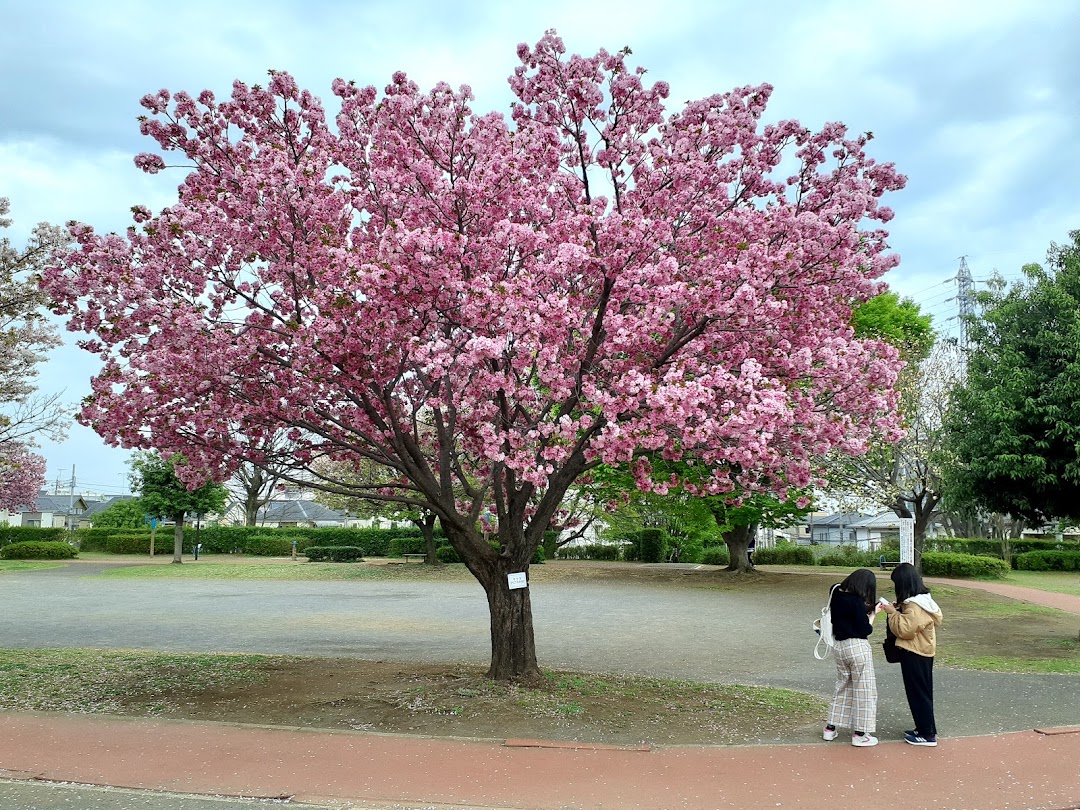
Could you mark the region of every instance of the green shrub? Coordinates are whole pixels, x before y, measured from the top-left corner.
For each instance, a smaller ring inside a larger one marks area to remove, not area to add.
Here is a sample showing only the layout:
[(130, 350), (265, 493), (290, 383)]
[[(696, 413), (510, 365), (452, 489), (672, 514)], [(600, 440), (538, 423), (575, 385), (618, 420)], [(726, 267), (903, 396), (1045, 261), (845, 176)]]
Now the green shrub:
[[(297, 538), (299, 551), (304, 551), (311, 546), (331, 547), (336, 546), (355, 546), (364, 549), (364, 556), (390, 556), (390, 542), (397, 538), (422, 538), (421, 530), (416, 527), (404, 527), (381, 529), (370, 528), (310, 527), (282, 527), (278, 528), (238, 526), (208, 526), (202, 530), (203, 550), (208, 553), (244, 553), (249, 538), (256, 535), (288, 539), (291, 547), (291, 541)], [(440, 527), (436, 527), (435, 536), (439, 538), (443, 537)]]
[[(151, 536), (149, 532), (144, 533), (122, 532), (117, 531), (110, 535), (106, 540), (104, 551), (115, 554), (149, 554)], [(174, 545), (173, 531), (158, 532), (155, 538), (155, 554), (172, 554)]]
[(639, 550), (638, 558), (641, 562), (650, 563), (656, 563), (661, 561), (665, 544), (663, 530), (654, 528), (640, 530), (637, 540)]
[[(855, 545), (840, 545), (817, 558), (817, 565), (830, 565), (855, 568), (865, 567), (870, 568), (878, 567), (882, 550), (861, 550)], [(897, 559), (888, 557), (886, 559)]]
[(362, 561), (364, 550), (356, 546), (309, 546), (304, 551), (305, 556), (312, 562), (328, 561), (333, 562), (347, 562)]
[[(703, 540), (699, 535), (681, 538), (669, 538), (663, 552), (665, 560), (687, 563), (701, 563), (704, 553)], [(672, 554), (677, 546), (679, 553), (677, 560), (672, 560)]]
[(753, 557), (755, 565), (765, 564), (770, 565), (815, 565), (814, 555), (809, 547), (785, 544), (770, 548), (758, 548), (754, 553)]
[(1017, 555), (1013, 559), (1015, 565), (1018, 570), (1047, 571), (1080, 571), (1080, 551), (1063, 551), (1047, 550), (1045, 551), (1032, 551)]
[(9, 559), (30, 559), (49, 560), (72, 559), (78, 555), (75, 548), (67, 542), (47, 541), (19, 541), (6, 544), (0, 548), (0, 558)]
[(66, 532), (65, 528), (24, 526), (11, 526), (4, 524), (0, 524), (0, 546), (6, 545), (10, 543), (33, 542), (62, 542), (66, 540)]
[(454, 548), (449, 545), (437, 546), (436, 553), (436, 558), (443, 563), (460, 563), (461, 561), (459, 556)]
[(89, 528), (87, 529), (78, 529), (73, 532), (74, 540), (81, 551), (106, 551), (106, 543), (108, 538), (118, 531), (115, 529), (99, 529)]
[(400, 557), (406, 554), (426, 554), (427, 552), (425, 539), (420, 534), (411, 536), (398, 536), (391, 539), (388, 544), (388, 552), (386, 556), (393, 557)]
[(994, 557), (951, 553), (925, 552), (922, 556), (922, 574), (929, 576), (1003, 578), (1009, 574), (1010, 566), (1002, 560)]
[[(711, 546), (704, 549), (701, 561), (704, 564), (722, 566), (726, 566), (730, 564), (730, 559), (728, 550), (725, 544), (721, 546)], [(755, 551), (755, 559), (757, 554)]]
[(620, 559), (622, 546), (618, 544), (606, 543), (593, 543), (568, 546), (564, 546), (557, 551), (559, 559), (616, 561)]
[[(292, 541), (296, 541), (299, 549), (305, 538), (294, 535), (267, 535), (261, 534), (251, 536), (244, 539), (242, 549), (243, 553), (258, 556), (289, 556), (292, 552)], [(200, 539), (203, 544), (203, 551), (206, 552), (206, 543)]]

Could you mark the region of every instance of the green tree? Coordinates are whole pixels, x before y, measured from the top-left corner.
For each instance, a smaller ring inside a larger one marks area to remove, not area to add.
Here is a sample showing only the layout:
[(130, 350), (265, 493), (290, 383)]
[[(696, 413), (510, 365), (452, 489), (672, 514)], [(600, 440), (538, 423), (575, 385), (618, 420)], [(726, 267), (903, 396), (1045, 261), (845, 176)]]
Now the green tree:
[(728, 571), (746, 573), (754, 570), (748, 552), (750, 540), (755, 537), (761, 525), (777, 528), (789, 526), (809, 513), (812, 509), (808, 498), (802, 499), (797, 496), (782, 500), (766, 494), (753, 494), (736, 504), (725, 498), (711, 496), (703, 499), (710, 511), (728, 549), (729, 559)]
[(192, 491), (178, 478), (175, 467), (186, 463), (182, 455), (176, 454), (167, 459), (155, 453), (140, 453), (133, 458), (131, 480), (133, 489), (140, 493), (140, 499), (146, 514), (171, 519), (174, 523), (174, 563), (182, 563), (182, 553), (184, 522), (186, 514), (202, 515), (220, 511), (226, 502), (228, 491), (223, 485), (211, 481)]
[(898, 403), (903, 420), (904, 436), (898, 439), (895, 435), (879, 434), (873, 438), (865, 454), (856, 457), (835, 450), (826, 465), (829, 494), (838, 501), (856, 508), (871, 503), (893, 511), (897, 517), (914, 519), (916, 565), (920, 559), (927, 529), (943, 495), (941, 467), (945, 412), (950, 389), (959, 382), (964, 364), (955, 345), (936, 342), (931, 316), (922, 314), (917, 304), (890, 291), (871, 300), (854, 312), (852, 323), (858, 337), (883, 339), (898, 348), (906, 364), (897, 383)]
[(918, 304), (907, 298), (901, 299), (897, 293), (889, 291), (867, 301), (857, 308), (852, 315), (852, 325), (859, 338), (883, 340), (900, 349), (907, 362), (919, 361), (927, 356), (936, 341), (931, 316), (922, 314)]
[[(425, 541), (425, 563), (435, 565), (439, 563), (434, 535), (437, 518), (435, 513), (410, 501), (404, 491), (406, 484), (393, 476), (394, 471), (367, 458), (350, 462), (320, 461), (316, 466), (316, 474), (324, 485), (316, 494), (315, 500), (325, 506), (361, 518), (380, 518), (392, 521), (409, 521), (419, 528)], [(392, 492), (400, 492), (399, 500), (389, 501), (378, 497), (379, 492), (383, 497)], [(372, 493), (370, 498), (363, 496), (368, 492)]]
[(95, 528), (144, 528), (146, 521), (146, 511), (141, 499), (137, 498), (130, 498), (116, 501), (93, 517), (93, 524)]
[(983, 316), (969, 324), (971, 345), (965, 383), (955, 390), (948, 428), (953, 461), (946, 473), (959, 492), (989, 511), (1022, 517), (1038, 526), (1058, 518), (1080, 518), (1080, 230), (1070, 232), (1071, 244), (1053, 245), (1048, 253), (1048, 269), (1033, 263), (1022, 268), (1026, 278), (1007, 289), (1001, 280), (988, 292), (979, 295)]

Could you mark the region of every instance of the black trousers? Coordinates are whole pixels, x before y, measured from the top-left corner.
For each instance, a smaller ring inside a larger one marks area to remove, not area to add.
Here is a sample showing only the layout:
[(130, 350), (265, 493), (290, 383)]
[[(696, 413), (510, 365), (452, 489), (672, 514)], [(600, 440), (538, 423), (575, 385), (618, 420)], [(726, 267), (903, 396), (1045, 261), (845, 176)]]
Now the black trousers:
[(915, 729), (919, 735), (926, 737), (936, 736), (937, 732), (934, 711), (933, 686), (933, 670), (934, 658), (922, 656), (900, 647), (900, 662), (903, 681), (908, 704), (913, 718)]

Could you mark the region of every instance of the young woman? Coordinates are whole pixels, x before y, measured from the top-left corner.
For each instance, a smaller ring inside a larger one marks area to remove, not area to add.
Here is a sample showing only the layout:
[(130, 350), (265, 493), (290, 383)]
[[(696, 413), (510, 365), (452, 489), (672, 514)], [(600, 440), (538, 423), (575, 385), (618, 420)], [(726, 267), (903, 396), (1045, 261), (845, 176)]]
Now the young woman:
[(823, 740), (830, 741), (838, 737), (837, 726), (850, 727), (852, 731), (852, 745), (860, 747), (875, 746), (879, 740), (872, 734), (876, 729), (877, 690), (875, 674), (870, 645), (866, 638), (872, 633), (872, 620), (880, 606), (877, 601), (875, 573), (867, 569), (858, 569), (851, 574), (833, 591), (830, 599), (832, 626), (836, 642), (833, 652), (836, 664), (836, 686), (823, 734)]
[(936, 652), (936, 628), (943, 621), (941, 610), (924, 584), (917, 570), (910, 563), (902, 563), (894, 568), (891, 575), (896, 595), (896, 604), (882, 606), (888, 613), (887, 621), (896, 638), (896, 645), (900, 653), (900, 664), (905, 691), (915, 728), (905, 733), (905, 742), (920, 746), (937, 746), (933, 696), (933, 665)]

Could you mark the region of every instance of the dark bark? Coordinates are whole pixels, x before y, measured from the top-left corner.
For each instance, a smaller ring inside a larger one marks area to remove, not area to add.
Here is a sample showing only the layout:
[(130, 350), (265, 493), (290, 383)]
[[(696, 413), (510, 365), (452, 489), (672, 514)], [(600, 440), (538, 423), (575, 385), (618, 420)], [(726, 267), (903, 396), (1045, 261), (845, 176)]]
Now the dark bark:
[[(487, 677), (497, 680), (537, 681), (541, 676), (536, 657), (530, 594), (528, 587), (510, 590), (507, 577), (511, 566), (496, 566), (499, 570), (485, 587), (489, 608), (492, 645), (492, 655)], [(528, 577), (528, 566), (524, 570)]]
[(421, 530), (425, 543), (425, 564), (434, 565), (438, 563), (437, 552), (437, 547), (434, 538), (434, 529), (437, 518), (435, 514), (430, 512), (425, 512), (422, 518), (411, 518), (411, 521)]
[(740, 573), (748, 573), (755, 570), (749, 559), (748, 550), (750, 539), (756, 535), (757, 523), (734, 527), (723, 533), (723, 538), (727, 546), (729, 554), (729, 564), (725, 570)]
[[(520, 530), (516, 536), (504, 529), (497, 536), (503, 546), (501, 551), (494, 549), (478, 531), (462, 531), (443, 523), (447, 536), (462, 560), (484, 589), (488, 601), (490, 621), (491, 657), (487, 678), (536, 683), (541, 677), (536, 655), (529, 581), (529, 563), (540, 541), (540, 537), (526, 536)], [(512, 573), (526, 573), (527, 588), (510, 589), (507, 576)]]

